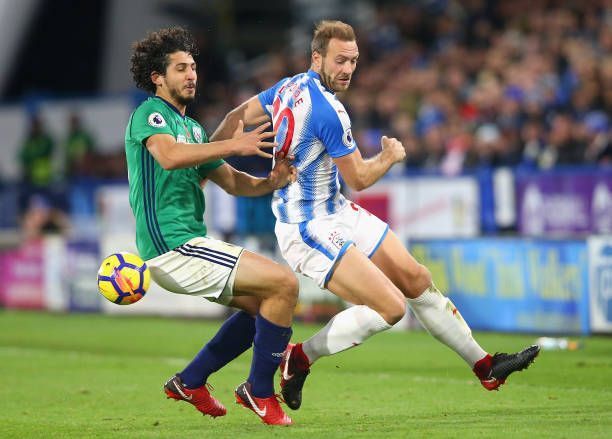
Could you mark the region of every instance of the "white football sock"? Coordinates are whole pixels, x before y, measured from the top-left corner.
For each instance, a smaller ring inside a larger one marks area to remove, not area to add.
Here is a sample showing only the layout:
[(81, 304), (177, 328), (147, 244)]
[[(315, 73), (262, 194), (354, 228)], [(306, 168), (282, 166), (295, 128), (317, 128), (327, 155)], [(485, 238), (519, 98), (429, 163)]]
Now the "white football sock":
[(357, 305), (346, 309), (333, 317), (326, 326), (309, 339), (302, 343), (302, 349), (312, 364), (321, 357), (331, 355), (359, 345), (368, 338), (377, 333), (388, 329), (392, 326), (385, 321), (379, 313), (364, 305)]
[(472, 367), (479, 360), (488, 355), (472, 337), (470, 329), (453, 303), (446, 297), (441, 294), (433, 284), (418, 297), (414, 299), (407, 299), (415, 315), (423, 326), (427, 329), (430, 334), (456, 352)]

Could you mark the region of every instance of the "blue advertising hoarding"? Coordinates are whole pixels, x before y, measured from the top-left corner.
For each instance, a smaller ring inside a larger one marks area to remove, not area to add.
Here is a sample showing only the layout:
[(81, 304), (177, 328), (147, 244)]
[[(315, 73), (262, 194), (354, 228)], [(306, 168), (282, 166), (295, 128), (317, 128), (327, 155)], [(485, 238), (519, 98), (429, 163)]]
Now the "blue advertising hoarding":
[(539, 333), (589, 334), (588, 257), (587, 247), (585, 241), (567, 240), (482, 238), (466, 240), (427, 240), (410, 242), (409, 248), (417, 260), (428, 267), (438, 288), (451, 298), (471, 327), (478, 330)]
[(612, 235), (605, 236), (593, 236), (588, 239), (590, 279), (590, 327), (592, 332), (603, 333), (612, 333)]

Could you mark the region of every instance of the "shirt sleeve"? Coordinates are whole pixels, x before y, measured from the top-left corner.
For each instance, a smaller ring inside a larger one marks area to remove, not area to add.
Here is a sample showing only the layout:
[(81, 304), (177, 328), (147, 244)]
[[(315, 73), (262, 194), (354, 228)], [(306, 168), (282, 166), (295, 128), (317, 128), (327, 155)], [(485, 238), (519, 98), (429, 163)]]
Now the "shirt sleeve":
[(157, 106), (145, 104), (137, 108), (132, 117), (130, 135), (134, 141), (143, 145), (149, 137), (155, 134), (168, 134), (175, 137), (175, 135), (169, 124), (170, 119), (164, 110)]
[(315, 127), (317, 136), (322, 142), (330, 156), (334, 158), (341, 157), (354, 152), (357, 146), (352, 134), (350, 119), (344, 107), (339, 101), (335, 100), (330, 102), (325, 96), (319, 95), (313, 95), (313, 112), (316, 112), (316, 123)]
[(258, 94), (258, 98), (262, 106), (268, 115), (268, 116), (272, 117), (272, 107), (273, 103), (276, 93), (281, 86), (286, 82), (288, 78), (284, 78), (268, 89)]

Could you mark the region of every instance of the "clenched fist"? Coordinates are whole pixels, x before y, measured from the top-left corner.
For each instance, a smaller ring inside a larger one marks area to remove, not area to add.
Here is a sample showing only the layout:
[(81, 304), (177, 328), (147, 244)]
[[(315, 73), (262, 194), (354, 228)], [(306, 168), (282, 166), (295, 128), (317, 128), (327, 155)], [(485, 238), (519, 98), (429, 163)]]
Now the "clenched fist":
[(382, 136), (381, 143), (383, 154), (387, 154), (390, 159), (394, 163), (400, 162), (404, 160), (406, 156), (406, 152), (404, 146), (400, 141), (395, 138), (389, 138), (386, 136)]

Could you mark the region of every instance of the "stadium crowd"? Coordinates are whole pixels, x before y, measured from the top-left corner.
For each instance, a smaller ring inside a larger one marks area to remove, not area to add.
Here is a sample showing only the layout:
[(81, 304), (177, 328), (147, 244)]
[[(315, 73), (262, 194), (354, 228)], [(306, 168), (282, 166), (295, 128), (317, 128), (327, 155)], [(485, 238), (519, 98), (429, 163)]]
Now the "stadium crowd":
[[(380, 138), (383, 134), (400, 138), (407, 151), (406, 168), (453, 175), (481, 166), (522, 166), (547, 169), (562, 165), (612, 165), (612, 0), (517, 0), (512, 2), (489, 0), (426, 0), (405, 2), (388, 0), (356, 3), (369, 6), (343, 18), (356, 28), (360, 53), (359, 63), (349, 91), (340, 95), (352, 119), (354, 135), (363, 155), (369, 157), (380, 151)], [(191, 26), (202, 49), (197, 59), (199, 74), (199, 98), (192, 114), (211, 134), (228, 111), (247, 98), (272, 85), (282, 78), (307, 69), (310, 63), (310, 48), (296, 38), (289, 38), (249, 62), (236, 62), (236, 52), (220, 43), (211, 43), (209, 30)], [(122, 150), (111, 160), (96, 160), (95, 140), (81, 136), (74, 136), (80, 148), (71, 148), (68, 140), (62, 153), (66, 158), (65, 175), (67, 179), (86, 176), (112, 178), (126, 175)], [(238, 167), (261, 176), (270, 170), (268, 160), (248, 157), (229, 160)], [(312, 23), (303, 23), (303, 34), (310, 34)], [(22, 162), (25, 178), (28, 171), (26, 162)], [(88, 148), (80, 147), (84, 140)]]
[[(385, 134), (400, 138), (407, 151), (406, 166), (453, 175), (478, 166), (526, 166), (545, 170), (561, 165), (612, 164), (611, 124), (612, 106), (612, 0), (576, 1), (517, 0), (511, 2), (476, 0), (460, 1), (382, 2), (355, 22), (360, 52), (359, 65), (348, 92), (341, 96), (353, 120), (353, 132), (364, 157), (379, 152), (380, 135)], [(228, 82), (203, 81), (205, 90), (196, 114), (208, 130), (214, 129), (225, 112), (248, 96), (306, 68), (310, 61), (308, 47), (300, 51), (289, 45), (270, 52), (250, 65), (248, 73), (227, 67), (235, 78)], [(267, 170), (270, 164), (249, 160), (238, 165), (256, 172)], [(211, 55), (204, 50), (201, 59)]]
[[(381, 1), (350, 3), (356, 7), (345, 8), (346, 16), (326, 17), (343, 19), (355, 26), (361, 56), (349, 91), (339, 95), (351, 116), (354, 135), (364, 157), (369, 157), (379, 152), (381, 134), (399, 138), (406, 149), (405, 171), (455, 175), (481, 167), (508, 166), (547, 169), (563, 166), (612, 166), (612, 0), (525, 0), (505, 1), (483, 0), (451, 0)], [(309, 39), (298, 36), (312, 33), (312, 19), (287, 30), (289, 36), (248, 62), (223, 42), (212, 42), (209, 28), (191, 26), (202, 52), (198, 55), (199, 97), (190, 115), (199, 120), (210, 135), (227, 112), (241, 102), (285, 77), (306, 70), (310, 64)], [(67, 139), (52, 139), (35, 114), (19, 155), (22, 173), (19, 198), (19, 212), (50, 212), (49, 207), (67, 210), (65, 196), (67, 185), (89, 179), (123, 179), (126, 175), (125, 157), (122, 145), (112, 154), (99, 152), (95, 140), (74, 114), (66, 123), (70, 127)], [(236, 167), (256, 175), (266, 175), (270, 170), (269, 160), (256, 157), (239, 157), (228, 160)], [(59, 150), (63, 165), (59, 174), (52, 172), (52, 155)], [(398, 165), (392, 171), (402, 173)]]

